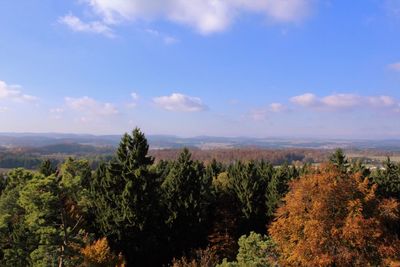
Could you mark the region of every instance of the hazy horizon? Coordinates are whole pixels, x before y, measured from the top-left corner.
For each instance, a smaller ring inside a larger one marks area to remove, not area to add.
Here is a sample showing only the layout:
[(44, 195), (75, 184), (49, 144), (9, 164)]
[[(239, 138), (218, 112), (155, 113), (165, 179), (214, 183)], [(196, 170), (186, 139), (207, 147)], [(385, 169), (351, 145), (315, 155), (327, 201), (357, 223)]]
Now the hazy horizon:
[[(146, 136), (154, 137), (158, 136), (167, 138), (168, 137), (187, 139), (203, 138), (207, 138), (240, 139), (267, 139), (286, 140), (291, 141), (300, 140), (304, 141), (308, 140), (313, 141), (332, 141), (336, 140), (349, 141), (362, 141), (366, 140), (375, 141), (389, 141), (391, 140), (396, 141), (400, 141), (400, 136), (388, 137), (357, 137), (335, 136), (325, 136), (321, 135), (317, 136), (306, 135), (302, 136), (289, 135), (271, 136), (267, 136), (233, 135), (232, 136), (226, 135), (188, 135), (186, 136), (177, 134), (177, 135), (172, 134), (152, 133), (145, 133)], [(57, 132), (0, 132), (0, 136), (17, 136), (15, 137), (24, 136), (67, 136), (69, 135), (78, 137), (81, 136), (106, 137), (108, 136), (117, 137), (121, 136), (125, 133), (131, 134), (131, 130), (119, 133), (102, 134), (90, 133)]]

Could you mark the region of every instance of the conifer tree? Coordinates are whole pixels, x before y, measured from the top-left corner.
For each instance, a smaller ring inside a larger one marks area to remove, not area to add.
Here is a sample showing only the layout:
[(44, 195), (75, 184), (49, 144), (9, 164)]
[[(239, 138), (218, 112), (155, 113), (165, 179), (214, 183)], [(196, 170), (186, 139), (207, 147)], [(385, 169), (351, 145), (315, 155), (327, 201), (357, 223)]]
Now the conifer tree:
[(289, 182), (294, 179), (298, 177), (299, 174), (297, 170), (294, 166), (292, 167), (285, 163), (276, 170), (275, 171), (267, 187), (266, 194), (266, 203), (267, 217), (272, 218), (284, 195), (288, 192), (289, 186)]
[(146, 265), (148, 260), (158, 260), (151, 256), (152, 251), (157, 249), (157, 230), (159, 219), (157, 181), (156, 176), (149, 171), (150, 165), (154, 162), (153, 158), (147, 155), (149, 146), (143, 133), (137, 127), (131, 135), (125, 134), (122, 138), (117, 150), (115, 158), (108, 164), (103, 164), (99, 167), (93, 180), (91, 193), (92, 197), (92, 204), (95, 211), (97, 226), (102, 234), (110, 240), (111, 245), (115, 250), (120, 251), (127, 257), (128, 264), (137, 265)]
[[(259, 171), (265, 168), (258, 168), (258, 163), (252, 161), (246, 164), (239, 162), (231, 166), (228, 171), (229, 179), (229, 187), (235, 197), (237, 206), (241, 213), (241, 222), (241, 232), (246, 233), (252, 230), (260, 231), (265, 228), (266, 221), (265, 202), (265, 191), (270, 178), (270, 173), (267, 171)], [(265, 165), (264, 167), (270, 168)]]
[(202, 237), (206, 239), (205, 226), (207, 218), (211, 184), (212, 178), (206, 174), (203, 164), (191, 160), (191, 155), (186, 147), (180, 155), (178, 159), (174, 164), (169, 174), (162, 185), (164, 197), (164, 202), (167, 212), (167, 218), (166, 222), (171, 232), (171, 240), (177, 252), (182, 249), (186, 250), (191, 247), (196, 247)]
[(336, 149), (334, 153), (330, 156), (329, 161), (341, 171), (344, 172), (346, 172), (350, 165), (342, 149), (338, 148), (339, 149)]
[(37, 174), (31, 178), (21, 190), (18, 203), (24, 211), (24, 218), (29, 230), (37, 237), (37, 246), (30, 254), (30, 258), (34, 266), (65, 266), (78, 265), (82, 259), (78, 248), (83, 244), (83, 238), (86, 233), (85, 228), (85, 218), (87, 218), (88, 206), (88, 192), (91, 173), (88, 162), (83, 160), (77, 161), (69, 158), (61, 167), (61, 172), (57, 175), (44, 176), (41, 174)]
[(400, 165), (396, 164), (389, 159), (391, 158), (387, 158), (387, 159), (383, 164), (383, 169), (379, 169), (375, 175), (373, 175), (373, 180), (378, 186), (378, 192), (381, 196), (389, 198), (390, 197), (396, 198), (400, 201)]
[[(20, 196), (20, 192), (24, 185), (23, 183), (5, 188), (0, 198), (0, 266), (28, 266), (30, 263), (30, 254), (35, 248), (38, 241), (36, 237), (29, 229), (25, 222), (25, 213), (23, 208), (17, 203)], [(29, 181), (32, 177), (32, 173), (25, 172), (25, 176), (29, 177)], [(17, 173), (14, 171), (9, 174), (9, 179)]]
[(45, 176), (49, 176), (56, 173), (56, 169), (57, 168), (53, 167), (52, 163), (49, 159), (45, 159), (41, 164), (39, 168), (39, 172)]

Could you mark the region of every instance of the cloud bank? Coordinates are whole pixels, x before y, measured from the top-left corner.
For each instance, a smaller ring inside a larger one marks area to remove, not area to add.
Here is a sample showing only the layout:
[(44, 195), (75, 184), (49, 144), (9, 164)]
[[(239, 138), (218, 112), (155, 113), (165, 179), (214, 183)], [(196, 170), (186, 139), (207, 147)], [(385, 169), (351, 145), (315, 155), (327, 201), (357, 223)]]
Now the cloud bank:
[(195, 112), (202, 111), (207, 109), (207, 106), (203, 104), (202, 100), (200, 98), (196, 97), (189, 96), (178, 93), (174, 93), (168, 96), (162, 96), (154, 98), (153, 97), (153, 102), (158, 106), (164, 109), (169, 111), (188, 112)]
[(328, 108), (337, 110), (340, 109), (344, 109), (360, 107), (369, 108), (373, 107), (376, 108), (393, 108), (396, 106), (397, 102), (393, 97), (384, 95), (378, 96), (363, 96), (355, 94), (334, 94), (322, 97), (319, 97), (314, 94), (310, 93), (307, 93), (290, 98), (290, 102), (303, 107), (318, 108)]
[(77, 111), (87, 115), (102, 116), (107, 116), (114, 115), (119, 113), (117, 109), (113, 104), (109, 103), (103, 103), (86, 96), (80, 98), (76, 98), (66, 97), (65, 99), (65, 103), (68, 108), (74, 111)]
[(15, 102), (32, 102), (38, 100), (38, 98), (34, 96), (26, 94), (24, 94), (21, 90), (21, 86), (17, 85), (9, 85), (5, 82), (0, 80), (0, 100), (11, 100)]
[(179, 24), (188, 26), (203, 34), (207, 34), (224, 31), (243, 13), (253, 13), (261, 15), (268, 20), (280, 23), (296, 23), (304, 19), (310, 14), (312, 7), (316, 0), (189, 0), (109, 0), (81, 0), (85, 3), (90, 6), (95, 13), (101, 18), (102, 23), (96, 22), (85, 24), (77, 18), (73, 16), (66, 16), (62, 21), (66, 24), (79, 31), (105, 33), (109, 34), (110, 28), (106, 25), (113, 25), (128, 21), (144, 20), (145, 21), (164, 20)]
[(107, 37), (112, 38), (114, 37), (114, 34), (111, 28), (104, 23), (100, 21), (84, 22), (79, 18), (75, 16), (71, 15), (66, 15), (66, 16), (59, 18), (58, 22), (65, 25), (72, 30), (76, 32), (82, 32), (98, 34), (103, 35)]

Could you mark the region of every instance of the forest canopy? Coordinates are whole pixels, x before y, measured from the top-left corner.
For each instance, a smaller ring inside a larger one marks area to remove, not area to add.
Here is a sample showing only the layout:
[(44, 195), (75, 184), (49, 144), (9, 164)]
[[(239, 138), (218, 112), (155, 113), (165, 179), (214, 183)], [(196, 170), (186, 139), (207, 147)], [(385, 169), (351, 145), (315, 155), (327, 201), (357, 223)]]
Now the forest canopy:
[(156, 161), (149, 153), (149, 145), (143, 132), (136, 128), (130, 133), (123, 136), (114, 156), (101, 159), (95, 166), (87, 159), (69, 158), (62, 162), (43, 160), (34, 171), (18, 168), (1, 175), (0, 184), (0, 266), (9, 266), (350, 266), (394, 266), (400, 262), (400, 166), (389, 159), (382, 163), (383, 168), (370, 169), (359, 162), (350, 162), (341, 150), (337, 150), (320, 167), (306, 163), (293, 165), (289, 162), (271, 162), (267, 157), (256, 160), (238, 160), (227, 163), (215, 159), (195, 160), (189, 149), (183, 149), (175, 159)]

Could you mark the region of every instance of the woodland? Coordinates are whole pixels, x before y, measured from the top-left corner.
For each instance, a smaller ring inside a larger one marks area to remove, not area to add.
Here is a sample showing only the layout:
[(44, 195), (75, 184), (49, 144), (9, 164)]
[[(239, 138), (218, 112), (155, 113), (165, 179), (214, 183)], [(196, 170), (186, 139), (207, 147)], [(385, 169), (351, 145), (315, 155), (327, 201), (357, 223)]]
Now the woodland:
[(17, 167), (0, 175), (0, 266), (172, 266), (176, 267), (219, 266), (400, 266), (400, 165), (387, 158), (381, 168), (371, 169), (359, 162), (347, 159), (343, 151), (339, 149), (329, 155), (323, 164), (313, 165), (294, 153), (287, 161), (273, 160), (276, 155), (254, 159), (236, 159), (232, 150), (227, 161), (212, 159), (194, 159), (189, 149), (183, 149), (174, 157), (155, 160), (158, 152), (150, 156), (148, 142), (143, 132), (138, 128), (123, 136), (113, 157), (103, 158), (95, 165), (82, 158), (69, 158), (61, 162), (43, 160), (35, 171)]

